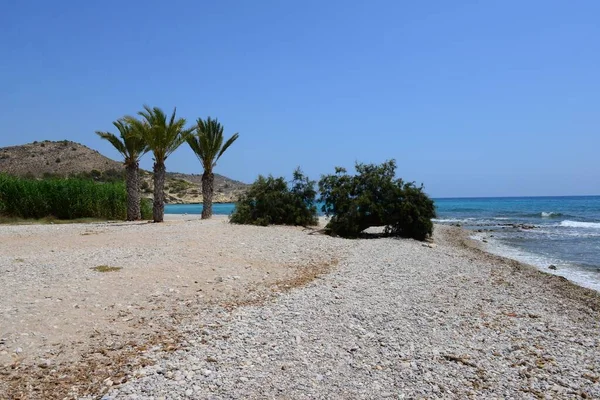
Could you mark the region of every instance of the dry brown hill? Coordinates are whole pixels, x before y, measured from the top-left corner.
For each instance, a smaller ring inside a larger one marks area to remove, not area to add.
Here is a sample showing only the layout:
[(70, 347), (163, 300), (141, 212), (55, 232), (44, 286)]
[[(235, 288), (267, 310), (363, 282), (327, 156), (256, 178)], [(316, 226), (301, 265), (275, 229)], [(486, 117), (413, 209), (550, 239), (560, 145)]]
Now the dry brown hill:
[[(38, 178), (50, 175), (65, 176), (71, 176), (85, 174), (96, 176), (100, 179), (104, 176), (117, 176), (123, 173), (124, 168), (122, 163), (104, 156), (97, 151), (75, 142), (65, 140), (63, 141), (49, 141), (35, 142), (22, 145), (0, 148), (0, 172), (23, 177), (33, 177)], [(176, 173), (168, 173), (165, 190), (168, 203), (197, 203), (202, 202), (201, 187), (201, 175)], [(235, 201), (238, 195), (244, 191), (248, 185), (244, 183), (230, 179), (221, 175), (215, 174), (215, 202), (228, 202)], [(145, 197), (152, 197), (152, 174), (147, 171), (142, 171), (142, 192)]]
[(65, 140), (56, 142), (50, 141), (35, 142), (23, 145), (0, 148), (0, 172), (5, 172), (12, 175), (41, 177), (48, 173), (63, 176), (73, 175), (94, 170), (102, 172), (110, 170), (123, 170), (123, 164), (102, 155), (96, 151), (78, 143)]

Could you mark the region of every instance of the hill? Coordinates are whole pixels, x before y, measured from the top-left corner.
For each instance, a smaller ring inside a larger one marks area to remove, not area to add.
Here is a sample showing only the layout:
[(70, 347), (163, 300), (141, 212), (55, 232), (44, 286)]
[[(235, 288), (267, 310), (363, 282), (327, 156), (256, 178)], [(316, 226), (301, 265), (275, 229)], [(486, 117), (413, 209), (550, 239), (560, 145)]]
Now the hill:
[[(99, 181), (123, 179), (124, 175), (124, 167), (122, 163), (111, 159), (88, 147), (75, 142), (65, 140), (63, 141), (49, 141), (35, 142), (22, 145), (0, 148), (0, 172), (23, 177), (41, 178), (46, 176), (82, 176), (91, 177)], [(201, 175), (168, 172), (165, 188), (167, 203), (202, 203), (201, 186)], [(247, 184), (233, 180), (221, 175), (215, 174), (215, 202), (231, 202), (236, 200), (238, 195), (247, 189)], [(152, 176), (151, 172), (142, 170), (141, 175), (142, 181), (141, 185), (143, 197), (151, 198), (153, 190)]]

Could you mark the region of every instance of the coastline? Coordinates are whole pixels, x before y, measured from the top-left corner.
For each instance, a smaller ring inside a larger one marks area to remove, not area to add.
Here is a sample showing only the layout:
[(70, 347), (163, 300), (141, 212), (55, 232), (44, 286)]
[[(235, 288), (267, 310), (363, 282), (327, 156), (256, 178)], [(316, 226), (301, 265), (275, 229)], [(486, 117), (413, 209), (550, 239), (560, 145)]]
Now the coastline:
[(491, 252), (484, 243), (471, 238), (473, 232), (461, 227), (456, 227), (439, 224), (435, 224), (435, 228), (443, 227), (453, 231), (457, 246), (463, 247), (495, 262), (501, 263), (512, 269), (544, 284), (549, 284), (553, 290), (557, 290), (568, 297), (578, 299), (586, 302), (591, 299), (590, 307), (595, 310), (600, 310), (600, 292), (591, 288), (586, 287), (575, 281), (570, 280), (560, 275), (542, 269), (542, 267), (533, 265), (502, 255)]
[[(382, 393), (389, 389), (412, 395), (431, 396), (510, 395), (530, 397), (548, 390), (556, 396), (600, 395), (597, 332), (600, 315), (600, 294), (520, 262), (482, 251), (464, 229), (435, 225), (433, 245), (398, 239), (346, 240), (313, 234), (301, 228), (231, 226), (224, 216), (201, 222), (194, 216), (167, 216), (165, 224), (87, 224), (67, 227), (29, 226), (0, 228), (0, 237), (14, 239), (0, 254), (14, 253), (0, 258), (3, 267), (12, 268), (17, 282), (28, 277), (41, 291), (19, 289), (3, 298), (3, 321), (11, 309), (24, 308), (37, 299), (43, 304), (48, 277), (19, 272), (20, 267), (35, 268), (35, 263), (72, 275), (73, 261), (60, 265), (48, 261), (68, 255), (56, 246), (62, 241), (48, 242), (48, 259), (35, 259), (28, 248), (36, 236), (49, 237), (66, 234), (83, 246), (71, 260), (100, 261), (103, 246), (116, 246), (118, 241), (104, 243), (98, 239), (148, 229), (144, 241), (131, 243), (132, 247), (156, 243), (154, 228), (159, 229), (171, 246), (182, 240), (184, 244), (170, 256), (162, 250), (131, 271), (132, 282), (124, 289), (140, 292), (133, 315), (109, 298), (96, 313), (97, 322), (112, 321), (108, 327), (96, 324), (98, 342), (91, 342), (94, 358), (82, 347), (64, 348), (62, 361), (47, 355), (27, 358), (28, 350), (24, 345), (19, 362), (0, 371), (0, 394), (7, 390), (55, 390), (58, 371), (70, 375), (61, 392), (20, 392), (27, 398), (41, 398), (40, 393), (76, 396), (105, 393), (112, 399), (133, 398), (144, 388), (152, 388), (152, 395), (171, 397), (181, 390), (180, 396), (222, 396), (247, 393), (249, 398), (280, 394), (295, 396), (298, 385), (311, 385), (317, 375), (316, 395), (342, 396), (334, 388), (348, 387), (347, 397), (365, 397), (372, 390), (375, 373)], [(90, 278), (101, 298), (125, 295), (112, 287), (124, 276), (87, 275), (87, 264), (72, 281), (61, 275), (52, 289), (67, 294), (60, 300), (47, 301), (46, 317), (78, 310), (67, 295), (81, 279)], [(269, 363), (256, 362), (262, 341), (238, 342), (243, 338), (263, 337), (278, 350)], [(204, 261), (220, 268), (207, 277), (208, 271), (174, 254), (185, 251), (196, 260), (207, 251), (215, 256)], [(537, 356), (512, 348), (515, 338), (528, 349), (543, 345)], [(316, 352), (311, 343), (332, 347), (334, 357)], [(270, 374), (283, 382), (279, 392), (263, 379)], [(16, 325), (15, 336), (3, 337), (3, 346), (30, 328)], [(120, 358), (126, 362), (101, 369), (98, 363)], [(237, 366), (248, 362), (255, 366), (242, 369), (248, 381), (240, 381)], [(202, 275), (201, 292), (194, 288), (192, 272)], [(387, 342), (385, 357), (380, 357), (375, 339)], [(283, 332), (269, 330), (276, 321), (285, 321)], [(415, 374), (423, 368), (431, 374), (431, 382)], [(258, 275), (250, 273), (271, 258), (272, 267), (263, 266)], [(492, 370), (505, 371), (506, 382), (496, 374), (488, 375)], [(355, 368), (357, 354), (368, 369)], [(155, 269), (168, 257), (176, 257), (164, 268)], [(142, 332), (137, 347), (126, 344)], [(99, 344), (109, 338), (115, 342), (103, 350)], [(79, 365), (82, 354), (95, 361)], [(81, 369), (61, 369), (63, 361)], [(126, 252), (112, 262), (135, 256)], [(569, 386), (563, 376), (577, 375)], [(362, 387), (347, 386), (352, 381), (363, 381)], [(330, 365), (328, 372), (314, 369), (320, 365)], [(148, 320), (156, 324), (154, 331), (147, 330)], [(148, 290), (156, 279), (159, 291)], [(541, 356), (546, 369), (535, 366)], [(228, 288), (213, 296), (215, 287)], [(357, 350), (343, 350), (348, 342)], [(470, 375), (478, 370), (485, 378)], [(244, 347), (250, 358), (239, 352)], [(204, 253), (197, 251), (204, 241)], [(88, 370), (97, 367), (96, 376)], [(119, 302), (126, 306), (127, 296)]]

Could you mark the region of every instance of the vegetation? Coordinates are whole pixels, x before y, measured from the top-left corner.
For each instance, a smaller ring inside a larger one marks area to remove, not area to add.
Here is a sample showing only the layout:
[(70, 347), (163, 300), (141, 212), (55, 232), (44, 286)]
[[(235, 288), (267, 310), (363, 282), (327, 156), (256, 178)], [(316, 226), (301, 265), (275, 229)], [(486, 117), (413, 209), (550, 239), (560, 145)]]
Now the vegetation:
[[(126, 177), (125, 172), (122, 170), (111, 169), (103, 171), (99, 171), (94, 169), (88, 172), (83, 172), (73, 175), (73, 177), (84, 179), (92, 179), (97, 182), (111, 183), (118, 182), (126, 182)], [(43, 175), (46, 177), (46, 174)]]
[(336, 174), (323, 176), (319, 183), (320, 201), (324, 203), (322, 210), (331, 219), (326, 228), (333, 234), (345, 237), (356, 238), (366, 229), (373, 226), (385, 226), (385, 234), (392, 236), (398, 236), (423, 240), (432, 233), (433, 225), (430, 219), (435, 217), (434, 203), (424, 192), (422, 186), (418, 187), (413, 183), (407, 183), (400, 179), (395, 178), (396, 163), (393, 159), (380, 165), (356, 163), (356, 169), (357, 175), (349, 176), (344, 168), (336, 168)]
[(124, 163), (126, 171), (127, 203), (127, 221), (141, 220), (140, 195), (139, 160), (149, 149), (142, 137), (135, 134), (130, 124), (123, 120), (117, 120), (112, 123), (119, 130), (120, 138), (109, 132), (104, 132), (96, 131), (96, 134), (103, 139), (111, 143), (115, 148), (124, 158)]
[(231, 223), (259, 225), (266, 226), (272, 224), (310, 226), (308, 225), (317, 225), (318, 221), (317, 216), (315, 182), (307, 179), (298, 168), (294, 173), (290, 186), (283, 177), (275, 178), (271, 176), (267, 177), (259, 176), (246, 193), (242, 194), (236, 204), (236, 208), (230, 218)]
[(190, 129), (185, 128), (186, 120), (183, 118), (176, 118), (176, 108), (173, 112), (170, 118), (158, 107), (151, 108), (148, 106), (144, 106), (144, 110), (137, 113), (143, 119), (139, 120), (133, 117), (126, 117), (125, 121), (130, 124), (135, 134), (142, 138), (150, 151), (152, 151), (154, 158), (153, 175), (154, 185), (153, 218), (154, 222), (162, 222), (164, 219), (164, 206), (165, 200), (164, 187), (166, 171), (165, 160), (182, 144), (186, 141), (189, 135), (193, 132), (194, 128)]
[(216, 120), (209, 117), (205, 120), (198, 118), (194, 136), (190, 135), (187, 139), (189, 145), (200, 161), (203, 167), (202, 184), (203, 204), (202, 219), (209, 219), (212, 215), (212, 207), (214, 191), (214, 175), (213, 170), (216, 166), (219, 159), (223, 154), (239, 137), (238, 133), (233, 134), (228, 140), (224, 142), (224, 127)]
[[(92, 180), (73, 178), (53, 178), (40, 180), (21, 178), (0, 174), (0, 215), (4, 218), (30, 219), (53, 218), (68, 220), (86, 218), (105, 219), (125, 219), (127, 207), (127, 194), (123, 183), (97, 183)], [(142, 216), (148, 218), (150, 214), (150, 206), (145, 201), (142, 205)]]
[(114, 272), (118, 271), (122, 269), (122, 267), (118, 267), (105, 265), (98, 265), (100, 266), (92, 267), (91, 269), (97, 272)]

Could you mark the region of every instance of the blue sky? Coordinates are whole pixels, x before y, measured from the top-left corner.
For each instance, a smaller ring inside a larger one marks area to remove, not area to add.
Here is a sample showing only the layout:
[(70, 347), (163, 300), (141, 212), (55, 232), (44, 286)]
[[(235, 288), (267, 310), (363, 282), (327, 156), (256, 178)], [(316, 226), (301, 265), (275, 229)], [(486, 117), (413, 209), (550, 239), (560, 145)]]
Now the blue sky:
[[(78, 141), (115, 159), (119, 156), (93, 132), (112, 129), (111, 121), (137, 111), (145, 104), (176, 110), (191, 123), (198, 117), (218, 116), (228, 134), (240, 132), (240, 138), (221, 159), (215, 172), (250, 183), (259, 174), (289, 175), (298, 164), (314, 179), (338, 166), (352, 167), (355, 161), (378, 162), (395, 157), (400, 177), (423, 183), (433, 197), (474, 196), (600, 194), (600, 30), (598, 1), (400, 1), (147, 1), (23, 1), (4, 2), (0, 16), (0, 109), (0, 147), (46, 139)], [(167, 160), (168, 170), (201, 174), (201, 166), (185, 145)], [(147, 154), (141, 166), (151, 169), (152, 159)]]

